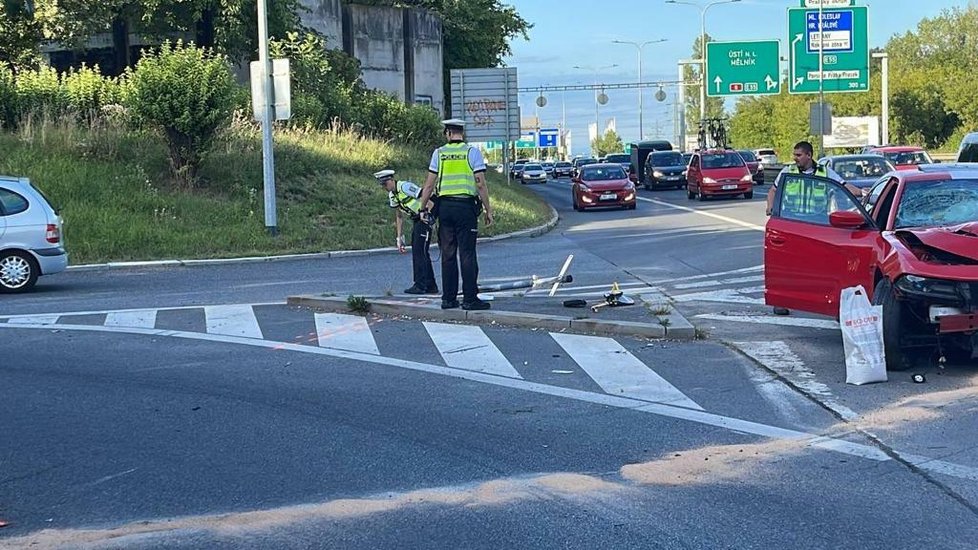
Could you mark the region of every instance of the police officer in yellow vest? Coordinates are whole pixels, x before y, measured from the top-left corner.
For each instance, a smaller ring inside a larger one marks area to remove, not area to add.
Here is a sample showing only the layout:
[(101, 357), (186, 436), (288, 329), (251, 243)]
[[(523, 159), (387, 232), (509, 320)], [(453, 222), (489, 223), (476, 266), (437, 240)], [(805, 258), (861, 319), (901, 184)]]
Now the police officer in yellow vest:
[(388, 169), (375, 173), (374, 176), (388, 192), (390, 207), (396, 210), (395, 224), (397, 237), (397, 246), (400, 252), (404, 252), (405, 246), (402, 227), (404, 216), (409, 217), (413, 222), (411, 242), (414, 284), (403, 292), (410, 294), (437, 294), (439, 291), (435, 280), (429, 251), (432, 226), (421, 219), (420, 199), (421, 188), (410, 181), (396, 181), (394, 177), (396, 171)]
[(807, 141), (801, 141), (795, 145), (793, 151), (794, 163), (785, 167), (778, 176), (767, 197), (767, 215), (771, 215), (777, 190), (782, 181), (788, 180), (785, 189), (785, 204), (801, 205), (803, 199), (810, 205), (817, 207), (826, 203), (827, 191), (823, 185), (820, 189), (811, 189), (812, 193), (804, 198), (800, 182), (791, 180), (790, 175), (795, 174), (813, 175), (843, 183), (843, 179), (830, 168), (815, 163), (813, 157), (814, 150), (812, 144)]
[(467, 310), (479, 310), (490, 309), (490, 303), (478, 299), (478, 265), (476, 251), (479, 212), (483, 210), (487, 227), (494, 222), (485, 176), (486, 166), (481, 152), (463, 141), (465, 121), (458, 119), (450, 119), (443, 122), (448, 143), (434, 151), (420, 200), (422, 211), (427, 207), (429, 200), (435, 199), (439, 228), (438, 235), (441, 254), (442, 290), (442, 309), (459, 308), (458, 293), (459, 267), (461, 271), (463, 300), (460, 307)]

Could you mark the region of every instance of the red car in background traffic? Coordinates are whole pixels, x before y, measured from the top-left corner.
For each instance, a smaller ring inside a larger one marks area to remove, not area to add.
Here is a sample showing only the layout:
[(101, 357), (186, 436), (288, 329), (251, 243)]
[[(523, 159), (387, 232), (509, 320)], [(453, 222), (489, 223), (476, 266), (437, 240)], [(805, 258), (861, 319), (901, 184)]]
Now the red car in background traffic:
[(879, 179), (861, 204), (842, 184), (813, 176), (792, 174), (795, 186), (779, 185), (772, 214), (766, 226), (764, 246), (765, 302), (771, 306), (838, 317), (840, 293), (844, 288), (862, 285), (872, 297), (874, 303), (882, 306), (884, 341), (887, 369), (902, 370), (933, 353), (973, 360), (978, 358), (978, 169), (950, 168), (935, 164), (916, 171), (894, 171)]
[(883, 146), (866, 148), (865, 153), (882, 155), (888, 159), (899, 170), (915, 170), (919, 164), (933, 164), (933, 160), (927, 152), (927, 151), (920, 147), (910, 146)]
[(701, 201), (714, 196), (732, 196), (741, 195), (750, 200), (753, 196), (753, 176), (743, 158), (737, 151), (728, 149), (718, 149), (698, 152), (691, 158), (687, 171), (687, 195), (690, 200), (698, 197)]
[(581, 211), (587, 208), (600, 207), (617, 207), (631, 209), (636, 209), (636, 194), (635, 185), (630, 181), (624, 168), (619, 164), (591, 164), (580, 167), (578, 175), (573, 178), (572, 195), (574, 210)]

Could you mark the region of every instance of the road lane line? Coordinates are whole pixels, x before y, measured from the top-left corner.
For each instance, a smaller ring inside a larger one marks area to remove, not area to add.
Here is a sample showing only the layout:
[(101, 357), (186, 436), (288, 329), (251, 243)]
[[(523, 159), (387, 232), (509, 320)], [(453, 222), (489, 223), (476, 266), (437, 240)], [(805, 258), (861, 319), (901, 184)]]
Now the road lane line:
[(118, 311), (107, 313), (104, 325), (109, 326), (115, 326), (145, 328), (154, 328), (158, 311), (151, 309), (147, 310), (138, 310)]
[(252, 306), (248, 305), (226, 305), (222, 306), (204, 306), (207, 333), (262, 339), (263, 335)]
[(518, 379), (523, 379), (519, 373), (479, 327), (428, 322), (422, 322), (425, 328), (446, 364), (454, 368)]
[[(73, 316), (94, 315), (127, 312), (142, 311), (147, 308), (134, 308), (130, 309), (101, 310), (87, 311), (71, 311), (55, 313), (47, 313), (42, 316)], [(189, 306), (177, 306), (156, 308), (155, 311), (181, 311), (201, 308), (203, 306), (197, 305)], [(252, 303), (247, 305), (254, 307), (261, 306), (286, 306), (288, 302), (282, 301), (270, 302)], [(31, 315), (2, 315), (0, 319), (10, 319), (18, 317), (26, 317)]]
[(315, 313), (315, 319), (318, 344), (321, 347), (340, 349), (365, 353), (381, 355), (367, 320), (363, 317), (351, 315), (328, 313)]
[(556, 333), (550, 333), (552, 337), (585, 372), (608, 394), (619, 395), (640, 400), (677, 406), (699, 410), (703, 408), (631, 354), (615, 340), (610, 338)]
[(56, 323), (61, 315), (53, 314), (47, 314), (43, 315), (32, 315), (12, 316), (8, 318), (8, 324), (46, 325), (51, 325)]
[(683, 290), (708, 287), (751, 282), (759, 282), (764, 280), (764, 275), (753, 275), (749, 276), (726, 279), (718, 279), (688, 283), (682, 283), (673, 285), (673, 288)]
[(760, 341), (758, 342), (732, 342), (732, 345), (762, 365), (780, 376), (805, 393), (813, 397), (847, 421), (853, 421), (858, 419), (858, 414), (849, 408), (837, 402), (829, 387), (816, 379), (816, 375), (790, 348), (784, 341)]
[(835, 330), (839, 330), (839, 325), (837, 321), (803, 318), (777, 317), (762, 315), (736, 315), (714, 314), (703, 314), (695, 316), (698, 318), (719, 321), (727, 321), (797, 327)]
[(733, 218), (710, 212), (699, 210), (662, 201), (655, 199), (651, 199), (643, 197), (638, 197), (639, 200), (656, 204), (662, 206), (700, 215), (712, 218), (750, 229), (763, 232), (765, 228), (761, 226)]
[(682, 303), (695, 301), (729, 303), (756, 305), (764, 305), (764, 299), (746, 296), (745, 293), (756, 292), (762, 292), (764, 287), (755, 287), (744, 289), (725, 289), (673, 296), (672, 299), (677, 302)]
[[(876, 446), (845, 441), (810, 433), (665, 404), (651, 403), (624, 397), (554, 386), (477, 372), (343, 350), (214, 334), (155, 329), (64, 324), (55, 326), (60, 329), (80, 331), (167, 337), (258, 347), (276, 351), (287, 351), (312, 354), (384, 365), (451, 377), (511, 389), (541, 394), (686, 421), (740, 433), (775, 439), (800, 441), (809, 446), (879, 462), (887, 462), (894, 459)], [(954, 464), (955, 468), (939, 466), (939, 472), (965, 479), (978, 481), (978, 468)], [(37, 325), (13, 326), (0, 323), (0, 330), (50, 329), (50, 327)], [(932, 469), (934, 461), (921, 457), (920, 469)]]

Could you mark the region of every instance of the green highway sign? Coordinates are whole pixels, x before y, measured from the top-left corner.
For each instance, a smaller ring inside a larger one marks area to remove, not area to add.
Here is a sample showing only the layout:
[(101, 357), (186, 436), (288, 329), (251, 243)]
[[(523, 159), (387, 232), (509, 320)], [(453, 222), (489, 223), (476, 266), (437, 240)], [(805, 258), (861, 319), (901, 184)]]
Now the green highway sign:
[(825, 93), (852, 92), (864, 92), (869, 90), (869, 71), (870, 53), (868, 37), (868, 15), (866, 6), (852, 6), (838, 9), (823, 9), (820, 22), (818, 9), (788, 8), (789, 50), (790, 71), (789, 92), (795, 94), (819, 93), (819, 50), (821, 42), (822, 58), (822, 88)]
[(801, 7), (808, 8), (813, 8), (817, 9), (821, 5), (822, 8), (835, 8), (851, 6), (855, 6), (855, 0), (801, 0)]
[(775, 40), (724, 42), (707, 42), (706, 71), (707, 95), (712, 97), (729, 96), (779, 94), (781, 90), (779, 52), (779, 42)]

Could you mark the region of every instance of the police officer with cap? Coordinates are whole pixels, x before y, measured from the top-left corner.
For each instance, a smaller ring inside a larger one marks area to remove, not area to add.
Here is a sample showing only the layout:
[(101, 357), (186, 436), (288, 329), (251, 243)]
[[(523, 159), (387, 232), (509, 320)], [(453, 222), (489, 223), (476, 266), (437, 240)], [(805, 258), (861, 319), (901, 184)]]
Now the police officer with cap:
[(436, 200), (439, 223), (439, 246), (441, 251), (442, 293), (442, 309), (459, 308), (458, 293), (459, 267), (461, 271), (463, 299), (460, 307), (466, 310), (479, 310), (490, 309), (491, 304), (478, 298), (478, 265), (476, 251), (478, 231), (478, 214), (482, 209), (486, 226), (493, 224), (493, 215), (485, 177), (486, 165), (480, 150), (463, 142), (465, 120), (451, 119), (442, 121), (448, 143), (433, 152), (428, 173), (420, 199), (422, 212), (428, 205), (430, 200)]
[(411, 246), (412, 254), (414, 284), (403, 292), (407, 294), (435, 294), (439, 292), (435, 279), (429, 251), (432, 227), (422, 219), (419, 197), (422, 189), (411, 181), (395, 181), (395, 170), (385, 169), (373, 175), (388, 192), (390, 207), (396, 210), (395, 224), (397, 236), (397, 246), (400, 252), (405, 252), (405, 247), (402, 228), (404, 215), (408, 216), (413, 222)]

